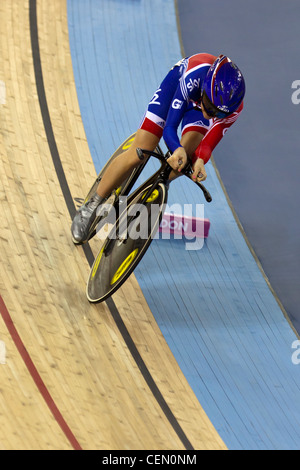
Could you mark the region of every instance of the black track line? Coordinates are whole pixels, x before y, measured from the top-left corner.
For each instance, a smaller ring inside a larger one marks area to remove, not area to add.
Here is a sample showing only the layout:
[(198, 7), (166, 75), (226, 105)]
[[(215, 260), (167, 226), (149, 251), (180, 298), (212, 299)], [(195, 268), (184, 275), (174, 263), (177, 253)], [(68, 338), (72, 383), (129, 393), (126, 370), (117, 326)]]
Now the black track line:
[[(36, 0), (29, 0), (29, 14), (32, 54), (37, 90), (43, 122), (51, 155), (55, 169), (61, 188), (71, 219), (73, 218), (76, 212), (74, 201), (69, 188), (56, 143), (50, 116), (45, 89), (41, 61), (38, 32), (37, 11), (37, 4)], [(169, 407), (151, 375), (138, 350), (126, 327), (116, 306), (112, 298), (109, 298), (106, 303), (123, 338), (131, 354), (157, 402), (171, 425), (184, 446), (186, 450), (195, 450)], [(85, 244), (83, 248), (86, 258), (91, 267), (95, 258), (89, 245)]]

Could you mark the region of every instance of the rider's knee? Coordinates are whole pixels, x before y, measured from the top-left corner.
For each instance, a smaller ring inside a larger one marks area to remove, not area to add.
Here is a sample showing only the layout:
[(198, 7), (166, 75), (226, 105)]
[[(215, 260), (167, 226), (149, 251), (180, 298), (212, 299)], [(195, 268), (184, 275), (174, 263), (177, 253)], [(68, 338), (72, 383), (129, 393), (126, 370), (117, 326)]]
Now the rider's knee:
[(141, 163), (141, 161), (138, 156), (136, 150), (136, 148), (131, 148), (127, 152), (126, 151), (127, 155), (124, 154), (124, 156), (127, 160), (129, 166), (133, 168), (134, 168), (138, 167)]

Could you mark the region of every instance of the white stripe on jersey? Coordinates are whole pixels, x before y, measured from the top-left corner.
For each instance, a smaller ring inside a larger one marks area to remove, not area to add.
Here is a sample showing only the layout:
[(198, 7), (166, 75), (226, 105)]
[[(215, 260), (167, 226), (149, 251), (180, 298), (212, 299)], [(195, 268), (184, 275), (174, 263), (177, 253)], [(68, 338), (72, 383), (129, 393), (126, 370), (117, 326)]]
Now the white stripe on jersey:
[[(203, 67), (211, 66), (211, 65), (207, 63), (204, 63), (194, 67), (188, 71), (185, 71), (182, 76), (180, 80), (180, 85), (182, 94), (185, 100), (188, 101), (189, 97), (188, 91), (186, 83), (186, 79), (190, 74)], [(189, 63), (185, 64), (187, 66), (188, 64)]]
[(211, 67), (211, 64), (207, 63), (202, 63), (204, 64), (201, 64), (189, 70), (185, 73), (185, 77), (189, 76), (188, 75), (196, 70), (198, 70), (200, 68), (209, 66), (207, 67)]
[(181, 92), (185, 100), (188, 101), (188, 94), (187, 87), (185, 81), (185, 75), (183, 75), (180, 79), (180, 86)]
[(147, 118), (159, 126), (159, 127), (164, 128), (165, 126), (166, 121), (164, 120), (160, 117), (151, 112), (147, 111), (144, 119)]

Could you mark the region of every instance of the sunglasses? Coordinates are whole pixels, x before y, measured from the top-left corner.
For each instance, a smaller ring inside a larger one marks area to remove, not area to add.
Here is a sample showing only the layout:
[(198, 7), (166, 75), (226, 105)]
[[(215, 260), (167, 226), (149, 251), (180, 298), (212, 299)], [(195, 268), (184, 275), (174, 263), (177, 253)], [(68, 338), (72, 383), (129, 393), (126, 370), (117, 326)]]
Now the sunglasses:
[(201, 105), (203, 106), (204, 110), (209, 117), (222, 119), (227, 117), (231, 114), (219, 110), (209, 99), (205, 91), (203, 91)]

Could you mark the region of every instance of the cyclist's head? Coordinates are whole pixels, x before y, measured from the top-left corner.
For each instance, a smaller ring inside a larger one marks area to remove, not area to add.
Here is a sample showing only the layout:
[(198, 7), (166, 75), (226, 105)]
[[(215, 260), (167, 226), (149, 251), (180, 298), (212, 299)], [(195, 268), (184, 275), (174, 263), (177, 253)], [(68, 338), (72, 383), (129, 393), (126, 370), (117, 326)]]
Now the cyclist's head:
[(238, 67), (226, 56), (220, 55), (209, 69), (203, 84), (202, 91), (202, 103), (207, 114), (211, 117), (224, 118), (237, 110), (243, 99), (245, 94), (245, 82), (242, 74)]

